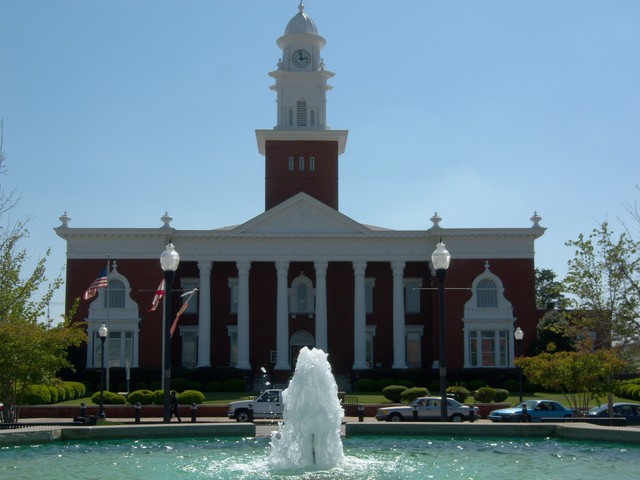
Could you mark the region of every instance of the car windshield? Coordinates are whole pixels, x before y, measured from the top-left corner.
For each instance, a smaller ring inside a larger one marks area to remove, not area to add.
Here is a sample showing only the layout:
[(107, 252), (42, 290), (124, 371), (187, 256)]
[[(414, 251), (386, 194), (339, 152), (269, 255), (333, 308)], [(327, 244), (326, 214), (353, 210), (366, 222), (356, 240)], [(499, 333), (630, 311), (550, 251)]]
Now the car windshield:
[(515, 408), (522, 408), (525, 406), (530, 410), (534, 409), (538, 404), (539, 402), (535, 400), (531, 400), (527, 401), (524, 401), (517, 405), (516, 406)]

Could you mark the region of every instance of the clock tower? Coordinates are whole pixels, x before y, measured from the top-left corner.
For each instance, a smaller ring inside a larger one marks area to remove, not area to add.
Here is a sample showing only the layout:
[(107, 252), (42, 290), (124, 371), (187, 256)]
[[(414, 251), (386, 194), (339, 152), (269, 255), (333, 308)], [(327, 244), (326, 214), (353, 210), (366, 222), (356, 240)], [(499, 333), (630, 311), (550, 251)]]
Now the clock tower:
[(256, 130), (259, 152), (265, 156), (265, 209), (269, 209), (300, 192), (304, 192), (337, 210), (338, 206), (338, 156), (344, 152), (348, 132), (344, 130), (331, 130), (326, 124), (326, 92), (332, 88), (327, 82), (335, 74), (325, 69), (320, 53), (326, 42), (318, 33), (314, 22), (304, 11), (304, 6), (301, 1), (298, 13), (289, 21), (284, 35), (277, 39), (277, 44), (282, 50), (282, 56), (275, 71), (268, 73), (276, 82), (270, 88), (277, 93), (277, 124), (273, 130)]

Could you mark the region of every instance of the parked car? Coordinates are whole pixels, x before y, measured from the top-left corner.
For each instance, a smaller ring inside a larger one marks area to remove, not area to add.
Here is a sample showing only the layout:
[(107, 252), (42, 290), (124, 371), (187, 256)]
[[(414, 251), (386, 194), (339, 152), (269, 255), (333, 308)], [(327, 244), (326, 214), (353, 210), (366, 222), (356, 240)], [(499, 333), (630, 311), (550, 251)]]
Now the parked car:
[(250, 409), (253, 409), (253, 418), (258, 419), (278, 419), (282, 418), (284, 407), (284, 403), (282, 399), (282, 389), (269, 389), (261, 393), (257, 398), (250, 400), (237, 401), (229, 403), (228, 408), (228, 417), (239, 422), (248, 422), (250, 419)]
[[(379, 408), (375, 418), (379, 421), (390, 421), (394, 422), (403, 421), (413, 421), (414, 415), (414, 408), (417, 412), (417, 421), (428, 421), (439, 420), (441, 415), (441, 397), (418, 397), (411, 404)], [(451, 398), (447, 398), (447, 415), (449, 421), (457, 422), (468, 421), (473, 410), (475, 418), (479, 418), (478, 408), (466, 406)]]
[(573, 410), (567, 408), (557, 401), (549, 400), (528, 400), (522, 402), (514, 407), (495, 410), (490, 413), (487, 418), (494, 422), (500, 422), (539, 421), (543, 418), (548, 418), (569, 417), (573, 416)]
[[(640, 425), (640, 404), (632, 403), (613, 403), (613, 417), (625, 417), (627, 424)], [(604, 404), (592, 408), (587, 411), (587, 416), (594, 416), (609, 417), (608, 404)]]

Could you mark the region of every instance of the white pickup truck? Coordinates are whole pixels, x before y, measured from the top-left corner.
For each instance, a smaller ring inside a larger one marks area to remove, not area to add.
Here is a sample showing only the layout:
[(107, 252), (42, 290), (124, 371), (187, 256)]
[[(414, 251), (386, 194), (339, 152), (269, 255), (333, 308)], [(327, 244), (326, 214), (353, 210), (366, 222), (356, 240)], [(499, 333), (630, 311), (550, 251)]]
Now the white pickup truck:
[(253, 400), (247, 400), (232, 402), (228, 404), (228, 417), (231, 419), (236, 419), (237, 422), (248, 422), (250, 419), (250, 409), (253, 409), (253, 419), (277, 419), (282, 418), (284, 403), (282, 399), (282, 389), (270, 389), (263, 392)]

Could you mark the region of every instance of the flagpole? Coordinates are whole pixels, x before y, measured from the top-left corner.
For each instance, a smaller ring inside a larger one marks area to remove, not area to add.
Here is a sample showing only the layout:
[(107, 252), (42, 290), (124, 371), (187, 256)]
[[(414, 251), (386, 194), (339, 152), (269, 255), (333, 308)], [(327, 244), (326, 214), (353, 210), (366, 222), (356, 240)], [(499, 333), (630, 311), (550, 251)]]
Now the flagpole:
[[(106, 325), (109, 332), (110, 330), (110, 289), (109, 284), (110, 262), (110, 255), (108, 255), (107, 266), (107, 276), (106, 299)], [(106, 380), (106, 390), (110, 392), (110, 364), (109, 357), (110, 347), (109, 343), (110, 341), (108, 336), (106, 340), (107, 345)]]

